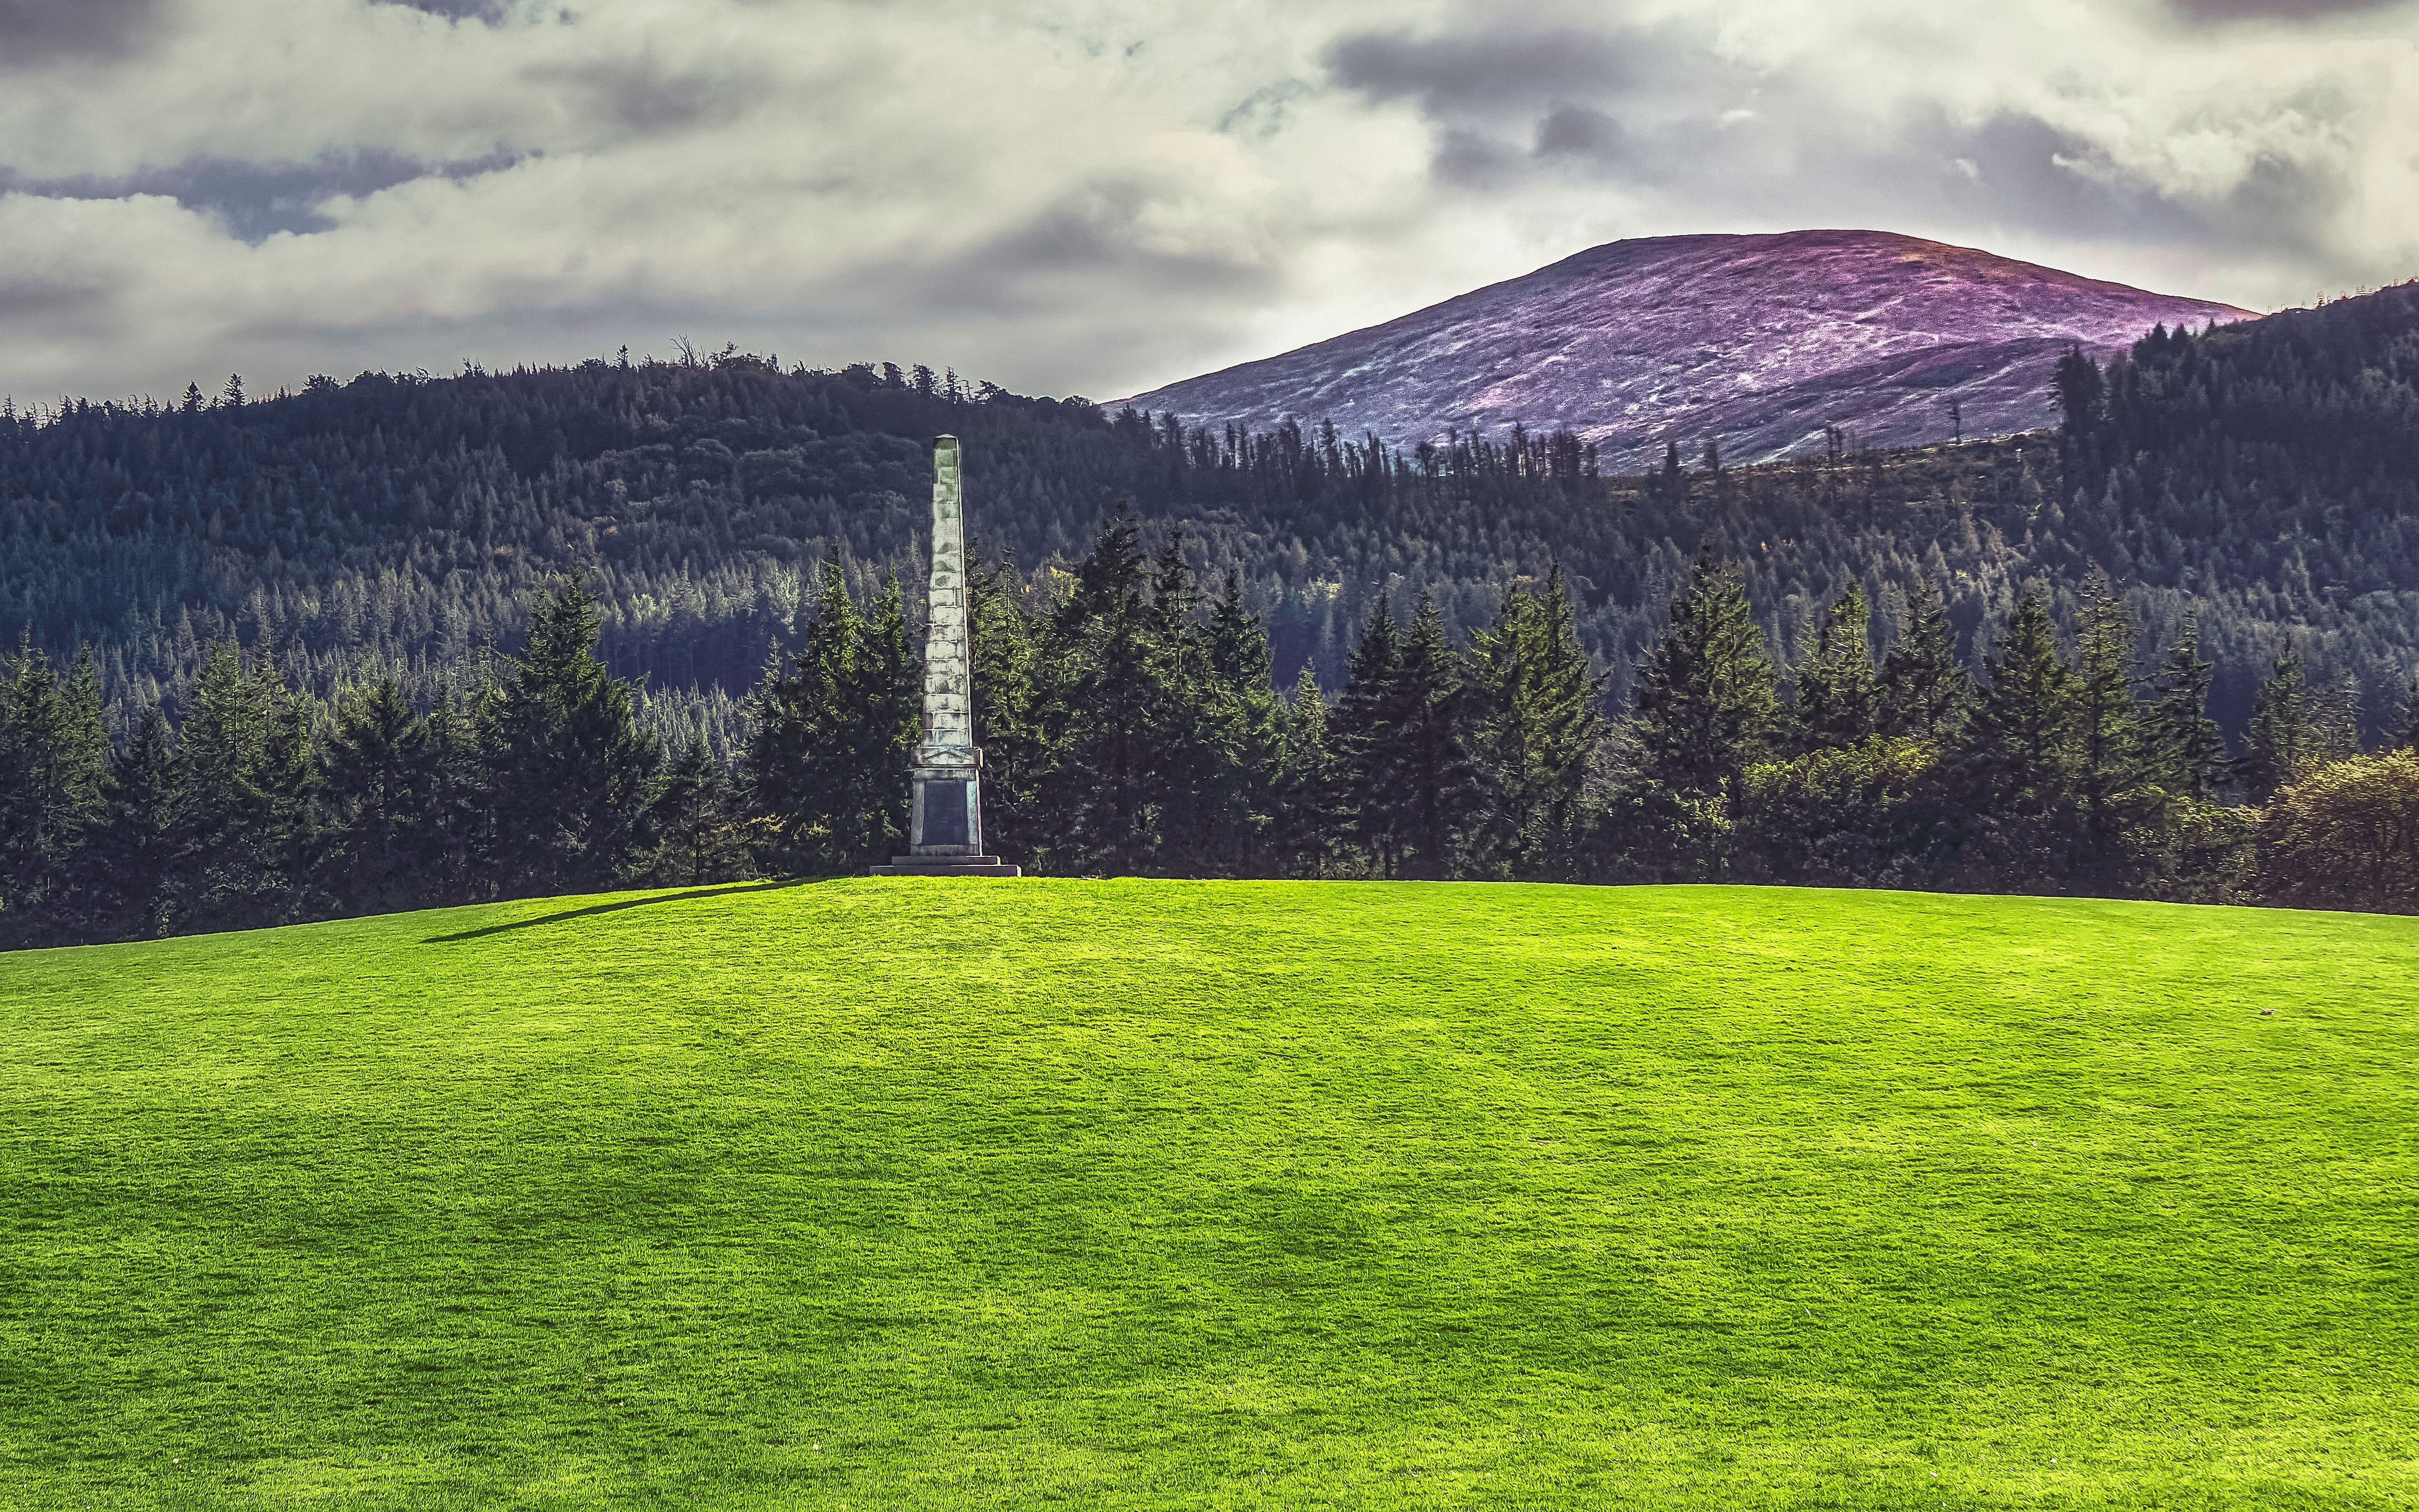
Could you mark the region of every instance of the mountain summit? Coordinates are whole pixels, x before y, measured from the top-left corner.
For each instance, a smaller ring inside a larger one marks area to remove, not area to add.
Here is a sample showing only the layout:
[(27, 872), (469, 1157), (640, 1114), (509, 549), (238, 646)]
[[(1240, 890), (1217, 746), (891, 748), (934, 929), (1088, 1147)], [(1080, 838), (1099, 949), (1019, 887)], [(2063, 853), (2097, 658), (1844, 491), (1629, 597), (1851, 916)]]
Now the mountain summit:
[(1571, 429), (1599, 446), (1605, 471), (1636, 471), (1656, 464), (1668, 440), (1690, 455), (1713, 440), (1733, 461), (1764, 460), (1822, 446), (1825, 425), (1841, 426), (1866, 444), (1911, 444), (1950, 438), (1954, 398), (1967, 437), (2031, 430), (2054, 419), (2047, 389), (2056, 356), (2073, 344), (2102, 358), (2160, 325), (2198, 327), (2254, 316), (2222, 303), (2160, 295), (1972, 250), (1880, 231), (1820, 230), (1774, 235), (1700, 235), (1620, 240), (1366, 330), (1139, 394), (1127, 403), (1203, 424), (1333, 421), (1350, 436), (1368, 431), (1406, 446), (1479, 428)]

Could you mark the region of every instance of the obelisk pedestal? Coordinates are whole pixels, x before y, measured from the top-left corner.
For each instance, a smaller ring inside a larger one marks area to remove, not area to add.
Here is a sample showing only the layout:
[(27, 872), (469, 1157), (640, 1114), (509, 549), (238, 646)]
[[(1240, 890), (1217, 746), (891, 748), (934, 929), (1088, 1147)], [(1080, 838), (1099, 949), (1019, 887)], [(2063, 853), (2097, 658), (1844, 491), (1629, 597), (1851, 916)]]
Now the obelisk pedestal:
[(981, 753), (974, 743), (970, 658), (965, 601), (963, 514), (960, 442), (946, 434), (934, 440), (934, 492), (922, 728), (913, 767), (908, 854), (871, 870), (878, 875), (1018, 876), (1021, 870), (983, 853), (980, 794)]

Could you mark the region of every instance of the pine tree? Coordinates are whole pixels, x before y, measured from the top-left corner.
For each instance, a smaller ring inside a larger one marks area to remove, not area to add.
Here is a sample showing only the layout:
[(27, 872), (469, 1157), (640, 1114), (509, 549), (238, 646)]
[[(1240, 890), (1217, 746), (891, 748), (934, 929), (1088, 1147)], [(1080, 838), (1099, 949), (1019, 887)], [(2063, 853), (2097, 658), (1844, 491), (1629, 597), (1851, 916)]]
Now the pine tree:
[(2095, 434), (2105, 417), (2105, 387), (2102, 369), (2076, 346), (2057, 362), (2051, 394), (2060, 412), (2062, 428), (2070, 438), (2080, 440)]
[(175, 929), (241, 928), (285, 922), (307, 912), (308, 854), (314, 839), (311, 814), (316, 779), (309, 738), (310, 704), (285, 687), (273, 647), (264, 637), (248, 668), (237, 645), (226, 641), (214, 648), (193, 689), (177, 744), (177, 767), (170, 827), (174, 852), (162, 898)]
[(437, 775), (427, 720), (409, 706), (395, 677), (390, 673), (341, 693), (323, 753), (321, 886), (348, 910), (387, 911), (440, 900), (422, 864), (425, 832), (435, 822)]
[(1402, 647), (1396, 704), (1404, 714), (1397, 736), (1402, 748), (1395, 764), (1405, 784), (1391, 795), (1401, 808), (1394, 832), (1401, 846), (1396, 866), (1400, 874), (1440, 880), (1455, 874), (1458, 842), (1483, 800), (1479, 779), (1464, 744), (1463, 671), (1445, 636), (1442, 620), (1430, 593), (1422, 592)]
[(1762, 633), (1754, 624), (1739, 571), (1706, 555), (1698, 558), (1687, 593), (1674, 605), (1667, 631), (1641, 666), (1635, 685), (1636, 716), (1629, 732), (1638, 750), (1641, 776), (1656, 787), (1687, 799), (1732, 796), (1743, 767), (1770, 749), (1777, 721), (1774, 673)]
[(2414, 672), (2411, 681), (2402, 689), (2398, 721), (2386, 740), (2386, 749), (2419, 749), (2419, 672)]
[(1245, 760), (1231, 693), (1218, 669), (1212, 639), (1199, 621), (1200, 595), (1178, 532), (1172, 532), (1154, 564), (1143, 647), (1147, 683), (1149, 834), (1148, 866), (1186, 875), (1226, 869), (1254, 849), (1265, 813), (1255, 811), (1242, 772)]
[(1055, 838), (1040, 808), (1058, 756), (1046, 711), (1068, 704), (1050, 691), (1050, 685), (1066, 674), (1064, 664), (1040, 655), (1035, 618), (1026, 609), (1012, 559), (992, 566), (975, 566), (967, 575), (975, 730), (984, 764), (981, 775), (986, 848), (1011, 860), (1034, 866), (1036, 847)]
[(1514, 876), (1562, 879), (1577, 875), (1580, 845), (1593, 817), (1586, 812), (1586, 786), (1606, 731), (1600, 705), (1607, 678), (1596, 672), (1578, 640), (1573, 608), (1558, 564), (1541, 590), (1507, 589), (1492, 626), (1474, 637), (1471, 660), (1471, 748), (1487, 785), (1482, 846), (1504, 873)]
[(1057, 702), (1046, 717), (1065, 733), (1045, 809), (1072, 866), (1106, 872), (1136, 872), (1149, 867), (1157, 841), (1153, 795), (1154, 740), (1159, 732), (1161, 665), (1153, 655), (1154, 631), (1148, 573), (1139, 548), (1137, 529), (1131, 517), (1121, 514), (1105, 524), (1090, 553), (1077, 565), (1072, 587), (1052, 613), (1044, 656), (1061, 660), (1067, 671), (1052, 689)]
[(751, 802), (771, 826), (763, 860), (775, 870), (829, 873), (874, 863), (904, 848), (913, 748), (919, 733), (920, 702), (916, 665), (907, 649), (902, 593), (894, 575), (868, 615), (857, 605), (837, 563), (824, 563), (815, 618), (789, 673), (774, 668), (755, 700), (756, 722), (744, 758)]
[(1332, 732), (1329, 705), (1309, 664), (1304, 663), (1290, 697), (1282, 707), (1282, 755), (1275, 784), (1273, 826), (1279, 858), (1294, 875), (1323, 876), (1334, 851), (1345, 812), (1344, 775)]
[(1201, 707), (1199, 717), (1215, 760), (1211, 829), (1201, 850), (1201, 860), (1225, 874), (1241, 874), (1265, 868), (1271, 856), (1268, 842), (1277, 820), (1278, 795), (1287, 741), (1287, 711), (1271, 688), (1271, 646), (1265, 625), (1245, 605), (1240, 574), (1230, 569), (1204, 628), (1194, 633), (1206, 655), (1206, 677), (1189, 696)]
[(467, 693), (440, 682), (425, 719), (424, 751), (428, 769), (429, 822), (417, 845), (415, 870), (426, 896), (470, 901), (495, 896), (498, 885), (492, 861), (496, 831), (495, 795), (488, 783), (488, 764), (477, 711), (489, 705), (492, 687)]
[(2213, 667), (2199, 656), (2197, 622), (2188, 621), (2175, 643), (2168, 648), (2153, 685), (2153, 702), (2148, 714), (2147, 736), (2156, 778), (2179, 795), (2203, 800), (2214, 799), (2229, 766), (2225, 745), (2216, 722), (2206, 714)]
[(2037, 587), (2023, 594), (2010, 620), (1998, 652), (1987, 664), (1988, 680), (1980, 694), (1975, 723), (1980, 745), (2006, 752), (2010, 766), (2025, 786), (2051, 785), (2053, 776), (2063, 768), (2075, 722), (2075, 679), (2061, 656), (2046, 597)]
[(600, 888), (625, 875), (647, 843), (642, 822), (659, 751), (636, 725), (636, 683), (614, 677), (595, 655), (603, 614), (580, 574), (534, 606), (528, 640), (483, 710), (483, 732), (494, 804), (492, 865), (501, 886), (511, 894), (527, 895)]
[(69, 942), (85, 936), (98, 905), (89, 846), (105, 815), (111, 751), (103, 725), (97, 668), (88, 646), (80, 652), (71, 672), (64, 680), (26, 636), (14, 660), (0, 668), (0, 938), (23, 944)]
[(2325, 685), (2311, 687), (2307, 699), (2309, 740), (2304, 764), (2310, 766), (2350, 759), (2362, 753), (2360, 728), (2360, 687), (2354, 675), (2346, 671)]
[(1221, 685), (1235, 691), (1270, 688), (1271, 648), (1266, 626), (1245, 606), (1240, 572), (1231, 568), (1225, 576), (1223, 591), (1210, 616), (1208, 640), (1210, 666)]
[(855, 858), (869, 862), (903, 851), (909, 840), (910, 767), (922, 727), (923, 665), (911, 647), (901, 583), (894, 571), (875, 597), (864, 623), (861, 656), (843, 707), (850, 733), (846, 760), (854, 782), (845, 809), (856, 818), (855, 831), (842, 837), (855, 846)]
[(2140, 708), (2133, 688), (2135, 633), (2132, 620), (2105, 574), (2095, 568), (2088, 579), (2077, 625), (2077, 651), (2073, 694), (2075, 737), (2072, 780), (2094, 857), (2104, 866), (2114, 855), (2119, 835), (2127, 825), (2143, 821), (2154, 806)]
[(162, 892), (174, 849), (169, 828), (174, 811), (178, 768), (171, 728), (156, 703), (143, 706), (131, 737), (113, 762), (106, 816), (96, 840), (94, 857), (106, 887), (101, 915), (94, 933), (99, 938), (140, 938), (159, 932), (165, 922), (160, 910)]
[(315, 810), (320, 780), (313, 745), (314, 703), (310, 697), (288, 687), (272, 640), (265, 632), (257, 648), (252, 674), (254, 704), (262, 717), (262, 745), (255, 780), (267, 800), (259, 812), (259, 841), (267, 862), (289, 879), (293, 895), (287, 918), (308, 917), (314, 907), (305, 894), (310, 881), (310, 861), (317, 838)]
[(1973, 809), (1996, 815), (2013, 827), (2012, 836), (2019, 848), (2031, 853), (2027, 864), (2063, 867), (2061, 826), (2071, 805), (2071, 782), (2078, 716), (2076, 676), (2063, 660), (2045, 595), (2037, 587), (2026, 590), (2011, 615), (1964, 736), (1961, 765)]
[(1406, 784), (1404, 728), (1408, 721), (1401, 632), (1393, 613), (1390, 595), (1381, 592), (1349, 662), (1348, 683), (1333, 724), (1334, 746), (1344, 775), (1344, 795), (1354, 838), (1368, 851), (1380, 876), (1395, 876), (1406, 845)]
[(738, 870), (737, 857), (729, 839), (731, 790), (721, 764), (713, 758), (701, 733), (693, 735), (679, 756), (667, 768), (653, 805), (651, 828), (658, 844), (653, 872), (659, 881), (678, 886), (727, 879)]
[(1956, 653), (1956, 634), (1934, 586), (1928, 580), (1920, 582), (1909, 602), (1905, 626), (1885, 655), (1878, 689), (1886, 733), (1947, 742), (1955, 740), (1970, 714), (1976, 693), (1974, 677)]
[(2253, 802), (2264, 803), (2282, 786), (2295, 779), (2309, 764), (2312, 746), (2308, 689), (2303, 661), (2296, 648), (2288, 647), (2278, 655), (2258, 692), (2247, 731), (2247, 752), (2242, 765), (2246, 790)]
[(1860, 584), (1852, 583), (1822, 618), (1800, 638), (1795, 696), (1787, 719), (1795, 745), (1802, 751), (1850, 746), (1877, 732), (1880, 722), (1880, 689), (1871, 654), (1869, 609)]

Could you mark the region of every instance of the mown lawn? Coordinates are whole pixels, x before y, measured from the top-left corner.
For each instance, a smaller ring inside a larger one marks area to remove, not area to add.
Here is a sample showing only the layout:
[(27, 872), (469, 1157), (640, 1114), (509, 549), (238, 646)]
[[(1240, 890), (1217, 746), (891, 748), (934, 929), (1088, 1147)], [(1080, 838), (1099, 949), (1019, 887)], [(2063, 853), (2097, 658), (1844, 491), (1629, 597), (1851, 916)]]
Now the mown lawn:
[(2403, 1508), (2419, 1493), (2419, 919), (2124, 904), (1775, 889), (901, 880), (500, 905), (164, 943), (0, 956), (0, 1506), (450, 1507), (1455, 1506)]

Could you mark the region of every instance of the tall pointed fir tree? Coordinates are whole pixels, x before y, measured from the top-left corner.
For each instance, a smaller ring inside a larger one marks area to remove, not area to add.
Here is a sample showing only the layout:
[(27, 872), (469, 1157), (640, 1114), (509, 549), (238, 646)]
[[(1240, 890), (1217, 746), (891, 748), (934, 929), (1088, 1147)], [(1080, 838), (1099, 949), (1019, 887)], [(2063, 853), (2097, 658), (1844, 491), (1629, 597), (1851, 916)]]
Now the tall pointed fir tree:
[(752, 805), (766, 823), (763, 864), (778, 872), (832, 872), (869, 865), (904, 848), (913, 748), (920, 728), (919, 667), (908, 651), (903, 599), (895, 575), (867, 615), (856, 603), (838, 563), (823, 564), (814, 619), (789, 671), (775, 666), (757, 696), (744, 763)]
[(1771, 749), (1778, 716), (1773, 669), (1762, 632), (1754, 623), (1739, 570), (1706, 554), (1697, 559), (1687, 592), (1674, 603), (1667, 631), (1643, 659), (1634, 685), (1636, 714), (1627, 733), (1636, 751), (1640, 775), (1651, 784), (1684, 799), (1731, 798), (1744, 766)]
[(1273, 835), (1276, 861), (1290, 875), (1324, 877), (1335, 854), (1347, 810), (1344, 770), (1338, 756), (1330, 706), (1309, 663), (1304, 662), (1291, 695), (1281, 707), (1282, 756), (1275, 785)]
[(1578, 875), (1583, 841), (1592, 825), (1586, 784), (1606, 733), (1600, 703), (1608, 678), (1596, 671), (1579, 641), (1571, 599), (1558, 563), (1541, 589), (1507, 588), (1493, 624), (1473, 639), (1471, 659), (1471, 748), (1487, 788), (1480, 846), (1497, 873), (1521, 878), (1567, 879)]
[(598, 888), (625, 876), (648, 844), (643, 824), (659, 751), (636, 723), (637, 682), (614, 677), (596, 655), (603, 610), (578, 573), (535, 605), (528, 639), (481, 712), (494, 808), (492, 862), (499, 882), (508, 894), (523, 896)]
[(874, 598), (866, 616), (860, 674), (851, 686), (850, 722), (856, 734), (849, 748), (851, 768), (859, 782), (854, 811), (861, 817), (857, 853), (868, 862), (903, 851), (909, 840), (910, 763), (921, 733), (923, 704), (923, 664), (911, 644), (904, 595), (899, 575), (893, 571)]
[(1870, 612), (1861, 584), (1853, 583), (1800, 638), (1795, 674), (1795, 693), (1785, 720), (1794, 745), (1800, 752), (1850, 746), (1875, 733), (1880, 725), (1880, 690), (1870, 648)]
[(310, 705), (285, 687), (273, 646), (264, 636), (248, 667), (235, 643), (214, 647), (192, 692), (177, 740), (171, 861), (162, 898), (174, 928), (180, 930), (244, 928), (291, 921), (309, 911), (308, 862), (316, 777), (310, 746)]
[(1927, 580), (1919, 582), (1908, 604), (1905, 624), (1885, 655), (1878, 686), (1884, 733), (1946, 743), (1956, 738), (1970, 712), (1977, 692), (1973, 676), (1956, 652), (1956, 633), (1934, 584)]
[(2279, 788), (2296, 779), (2310, 763), (2312, 742), (2308, 687), (2304, 663), (2297, 648), (2289, 646), (2277, 656), (2257, 696), (2246, 732), (2247, 752), (2241, 765), (2246, 792), (2254, 803), (2265, 803)]
[(1217, 757), (1214, 826), (1201, 855), (1204, 863), (1225, 875), (1265, 872), (1276, 857), (1272, 838), (1286, 736), (1286, 710), (1271, 687), (1271, 642), (1264, 623), (1246, 607), (1240, 573), (1230, 569), (1198, 635), (1206, 648), (1207, 678), (1199, 696), (1206, 708), (1203, 718)]
[(28, 635), (12, 661), (0, 667), (0, 939), (21, 944), (67, 943), (85, 936), (100, 905), (91, 847), (96, 829), (105, 820), (112, 751), (104, 730), (97, 668), (88, 647), (82, 650), (68, 676), (61, 679), (47, 656), (33, 647)]
[(491, 864), (496, 830), (495, 795), (490, 788), (479, 712), (488, 705), (491, 682), (466, 692), (448, 680), (439, 682), (424, 722), (424, 752), (428, 773), (428, 824), (418, 835), (415, 867), (429, 896), (469, 900), (494, 896), (497, 886)]
[(2026, 590), (2011, 613), (1963, 741), (1958, 764), (1970, 814), (1990, 820), (2000, 839), (2002, 854), (1993, 862), (2009, 876), (2063, 878), (2070, 865), (2072, 764), (2077, 723), (2075, 674), (2063, 658), (2044, 592), (2034, 586)]
[(2103, 370), (2079, 347), (2072, 347), (2057, 363), (2050, 395), (2060, 412), (2062, 432), (2070, 440), (2079, 442), (2095, 439), (2106, 417), (2106, 390)]
[(322, 756), (323, 782), (320, 792), (324, 825), (319, 868), (321, 887), (347, 911), (386, 912), (442, 899), (428, 889), (435, 879), (423, 866), (426, 831), (436, 819), (438, 776), (426, 718), (411, 708), (393, 674), (341, 691)]
[(2324, 683), (2312, 686), (2307, 696), (2309, 737), (2306, 764), (2312, 765), (2346, 760), (2362, 753), (2361, 724), (2361, 689), (2355, 674), (2346, 671)]
[(2133, 685), (2135, 636), (2133, 621), (2106, 575), (2095, 567), (2087, 579), (2078, 618), (2073, 700), (2075, 733), (2072, 784), (2080, 807), (2092, 865), (2103, 872), (2114, 862), (2120, 834), (2129, 826), (2149, 820), (2158, 808), (2158, 790), (2149, 785), (2149, 770), (2140, 707)]
[(1257, 658), (1259, 687), (1267, 687), (1266, 645), (1253, 646), (1250, 619), (1240, 604), (1239, 584), (1230, 582), (1225, 632), (1231, 644), (1219, 646), (1219, 626), (1201, 623), (1198, 590), (1179, 532), (1171, 534), (1154, 565), (1145, 651), (1150, 686), (1152, 869), (1185, 875), (1236, 872), (1255, 858), (1267, 820), (1265, 784), (1273, 752), (1272, 729), (1265, 719), (1255, 730), (1244, 690), (1230, 682), (1219, 657)]
[(1043, 807), (1071, 869), (1129, 872), (1148, 868), (1155, 846), (1154, 736), (1159, 733), (1161, 661), (1154, 657), (1149, 570), (1140, 551), (1138, 526), (1122, 513), (1106, 523), (1089, 553), (1077, 565), (1071, 589), (1052, 611), (1043, 655), (1063, 663), (1065, 673), (1052, 685), (1055, 705), (1045, 717), (1064, 733)]
[(1057, 754), (1047, 713), (1068, 702), (1052, 694), (1050, 684), (1066, 673), (1063, 664), (1043, 656), (1037, 638), (1047, 631), (1046, 617), (1027, 609), (1028, 592), (1010, 558), (991, 565), (975, 564), (968, 573), (968, 618), (976, 738), (983, 753), (982, 792), (986, 847), (1029, 869), (1037, 865), (1036, 849), (1053, 838), (1040, 804)]
[(124, 748), (114, 755), (106, 817), (97, 837), (95, 858), (105, 886), (103, 916), (94, 933), (103, 939), (139, 938), (158, 933), (165, 923), (159, 905), (174, 843), (170, 833), (178, 770), (172, 730), (157, 704), (145, 704)]
[(667, 765), (654, 799), (650, 828), (657, 845), (650, 871), (658, 882), (685, 886), (727, 879), (746, 870), (732, 839), (730, 785), (721, 763), (713, 757), (701, 732), (697, 732)]
[(1423, 590), (1402, 646), (1397, 703), (1404, 717), (1397, 730), (1402, 750), (1396, 764), (1406, 784), (1387, 795), (1399, 809), (1397, 874), (1440, 880), (1456, 874), (1461, 841), (1482, 802), (1481, 783), (1463, 739), (1465, 678), (1460, 660), (1448, 641), (1441, 615), (1430, 593)]
[(1404, 727), (1408, 721), (1401, 630), (1394, 615), (1389, 594), (1381, 592), (1349, 659), (1348, 683), (1331, 727), (1343, 779), (1344, 803), (1350, 815), (1351, 838), (1366, 852), (1378, 875), (1395, 876), (1407, 843), (1402, 791), (1406, 783)]
[(2197, 620), (2188, 620), (2162, 660), (2152, 684), (2152, 702), (2146, 717), (2151, 765), (2158, 779), (2180, 795), (2205, 801), (2215, 799), (2228, 770), (2227, 753), (2219, 727), (2207, 712), (2213, 665), (2200, 658)]

